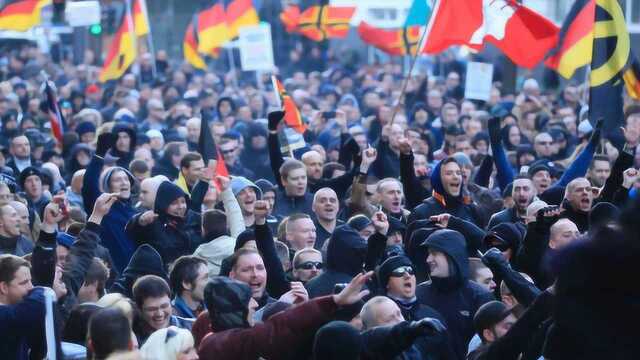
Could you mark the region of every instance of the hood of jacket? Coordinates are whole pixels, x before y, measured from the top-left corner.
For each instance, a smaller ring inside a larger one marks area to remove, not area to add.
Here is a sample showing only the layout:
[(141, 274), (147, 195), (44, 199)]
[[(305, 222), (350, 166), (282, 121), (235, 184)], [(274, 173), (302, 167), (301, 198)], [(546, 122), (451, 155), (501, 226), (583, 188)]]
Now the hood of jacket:
[(434, 232), (428, 237), (422, 245), (434, 250), (439, 251), (445, 254), (449, 262), (450, 281), (451, 279), (457, 284), (461, 284), (469, 278), (468, 252), (467, 252), (465, 239), (463, 235), (457, 231), (446, 229), (442, 229)]
[(336, 228), (333, 233), (329, 242), (327, 250), (327, 268), (335, 271), (344, 273), (353, 276), (362, 271), (365, 258), (367, 245), (365, 241), (350, 225), (346, 224)]
[(127, 154), (132, 154), (136, 146), (137, 141), (137, 137), (136, 132), (131, 126), (125, 123), (116, 123), (112, 129), (112, 134), (117, 136), (119, 132), (124, 132), (129, 135), (131, 140), (130, 145), (130, 151), (126, 154), (122, 153), (115, 148), (115, 144), (111, 150), (111, 152), (114, 156), (121, 157), (129, 155)]
[(451, 196), (445, 189), (443, 183), (441, 175), (441, 170), (443, 162), (448, 159), (446, 158), (436, 164), (432, 171), (430, 179), (433, 191), (433, 197), (440, 203), (445, 207), (446, 207), (455, 203), (459, 203), (466, 204), (470, 203), (470, 199), (465, 190), (464, 182), (461, 181), (461, 189), (460, 194), (456, 197)]
[(247, 319), (248, 307), (251, 297), (251, 290), (247, 284), (221, 276), (216, 276), (209, 281), (204, 290), (204, 296), (205, 304), (209, 312), (209, 316), (211, 321), (211, 329), (215, 332), (219, 332), (236, 328), (246, 328), (250, 326)]
[(168, 181), (164, 181), (159, 185), (154, 205), (154, 212), (161, 217), (169, 216), (167, 213), (167, 209), (174, 200), (181, 198), (179, 197), (184, 197), (187, 202), (189, 201), (189, 197), (180, 187), (173, 183)]
[(113, 286), (114, 291), (119, 292), (128, 297), (132, 298), (132, 286), (137, 279), (145, 275), (156, 275), (168, 281), (163, 261), (159, 253), (151, 246), (147, 244), (140, 245), (133, 254), (127, 266), (124, 270), (120, 278)]

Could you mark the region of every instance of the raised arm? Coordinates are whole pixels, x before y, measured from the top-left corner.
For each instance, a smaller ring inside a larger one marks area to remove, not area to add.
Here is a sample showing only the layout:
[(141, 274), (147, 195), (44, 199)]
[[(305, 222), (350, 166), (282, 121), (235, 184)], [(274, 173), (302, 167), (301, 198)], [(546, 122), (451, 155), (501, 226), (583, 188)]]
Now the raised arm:
[(490, 143), (497, 171), (497, 175), (496, 177), (500, 191), (503, 191), (509, 184), (513, 182), (514, 175), (503, 147), (500, 130), (500, 118), (495, 117), (488, 120), (488, 128), (490, 136)]
[(554, 186), (566, 187), (568, 183), (576, 178), (585, 176), (587, 172), (601, 138), (602, 129), (604, 122), (601, 118), (597, 123), (587, 144), (584, 149), (580, 152), (576, 158), (566, 170), (558, 181)]
[(268, 141), (271, 168), (274, 176), (279, 187), (283, 188), (279, 172), (281, 166), (284, 162), (280, 147), (277, 130), (279, 125), (285, 114), (283, 111), (275, 111), (268, 114), (268, 126), (269, 130)]
[(399, 141), (400, 151), (400, 180), (402, 184), (406, 203), (406, 209), (413, 209), (422, 203), (423, 200), (429, 196), (428, 192), (422, 185), (415, 175), (414, 163), (414, 159), (411, 147), (407, 139), (403, 139)]
[(230, 181), (227, 177), (217, 176), (218, 181), (221, 186), (221, 199), (224, 207), (228, 225), (230, 232), (230, 237), (237, 238), (239, 234), (246, 230), (245, 224), (241, 209), (233, 192), (229, 185)]
[(527, 280), (518, 272), (512, 269), (508, 262), (497, 248), (491, 248), (482, 256), (482, 261), (493, 273), (495, 275), (503, 280), (518, 302), (528, 308), (541, 292), (535, 285)]
[(116, 194), (103, 193), (96, 201), (93, 212), (89, 218), (85, 227), (78, 235), (77, 241), (73, 245), (70, 251), (69, 262), (64, 270), (62, 278), (70, 291), (77, 295), (78, 291), (82, 285), (87, 271), (91, 265), (100, 239), (99, 234), (101, 229), (100, 225), (104, 217), (109, 211), (112, 205), (118, 200)]
[(255, 227), (256, 245), (263, 258), (267, 274), (267, 289), (270, 295), (274, 297), (279, 297), (290, 289), (282, 264), (278, 256), (271, 231), (266, 223), (266, 219), (268, 207), (268, 203), (262, 200), (256, 201), (254, 213), (255, 215)]
[(99, 179), (104, 163), (104, 157), (107, 152), (113, 145), (115, 141), (114, 135), (110, 133), (103, 133), (98, 138), (96, 152), (87, 168), (86, 172), (83, 178), (82, 196), (86, 214), (93, 212), (94, 203), (101, 193), (99, 185)]

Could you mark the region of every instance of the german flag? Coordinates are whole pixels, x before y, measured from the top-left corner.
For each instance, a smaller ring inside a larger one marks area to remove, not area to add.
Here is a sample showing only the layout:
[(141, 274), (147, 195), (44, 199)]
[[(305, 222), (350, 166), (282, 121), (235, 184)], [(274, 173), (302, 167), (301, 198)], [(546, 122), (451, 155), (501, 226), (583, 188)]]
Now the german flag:
[(350, 21), (355, 11), (355, 7), (343, 7), (324, 5), (316, 5), (308, 8), (301, 13), (297, 19), (295, 17), (296, 9), (286, 10), (281, 14), (281, 19), (285, 25), (287, 31), (299, 33), (312, 40), (317, 42), (333, 38), (343, 38), (347, 36), (350, 26)]
[(194, 30), (194, 26), (190, 22), (186, 30), (183, 42), (183, 51), (184, 59), (195, 68), (200, 69), (206, 69), (206, 64), (204, 60), (201, 55), (197, 52), (198, 46), (198, 41), (197, 34)]
[(299, 133), (302, 134), (306, 131), (307, 127), (302, 118), (297, 106), (293, 100), (289, 95), (283, 85), (275, 75), (271, 77), (272, 79), (273, 86), (280, 101), (281, 106), (285, 113), (285, 124)]
[(226, 20), (228, 28), (228, 36), (233, 39), (239, 35), (239, 29), (246, 26), (257, 25), (259, 22), (259, 18), (256, 10), (253, 4), (252, 0), (224, 0), (224, 7), (226, 16)]
[(640, 100), (640, 61), (632, 54), (632, 60), (627, 69), (624, 73), (623, 76), (627, 91), (630, 97), (637, 100)]
[(390, 30), (378, 28), (374, 27), (363, 21), (358, 25), (358, 32), (361, 38), (364, 42), (377, 48), (390, 55), (398, 56), (409, 55), (414, 55), (418, 50), (421, 26), (413, 26)]
[(137, 55), (136, 44), (136, 38), (134, 21), (130, 9), (123, 14), (118, 30), (114, 36), (108, 53), (101, 72), (99, 76), (99, 81), (104, 82), (117, 79), (121, 77), (135, 60)]
[(552, 50), (551, 55), (545, 62), (547, 66), (555, 70), (561, 75), (566, 78), (571, 78), (578, 69), (589, 64), (592, 58), (594, 34), (594, 22), (596, 10), (596, 0), (577, 0), (571, 9), (564, 22), (560, 31), (558, 44), (554, 50)]
[(17, 1), (4, 1), (5, 5), (0, 10), (0, 30), (26, 31), (41, 23), (41, 9), (45, 6), (51, 4), (51, 0), (19, 0)]
[(146, 4), (146, 0), (133, 0), (133, 16), (136, 36), (140, 37), (145, 35), (149, 33), (148, 14)]
[(197, 26), (195, 26), (199, 38), (198, 47), (198, 52), (205, 54), (210, 53), (219, 48), (231, 39), (227, 23), (226, 16), (223, 4), (217, 1), (214, 5), (202, 11), (197, 14)]

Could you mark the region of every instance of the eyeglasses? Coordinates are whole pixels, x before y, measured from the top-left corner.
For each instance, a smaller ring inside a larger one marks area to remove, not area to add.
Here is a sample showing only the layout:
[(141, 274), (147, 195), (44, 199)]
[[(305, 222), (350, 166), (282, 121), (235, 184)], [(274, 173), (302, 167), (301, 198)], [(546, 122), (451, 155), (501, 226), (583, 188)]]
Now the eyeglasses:
[(169, 340), (174, 337), (177, 336), (177, 332), (174, 330), (170, 328), (169, 328), (166, 333), (166, 334), (164, 342), (165, 344), (168, 343)]
[(404, 266), (397, 268), (392, 271), (391, 274), (392, 277), (403, 277), (405, 273), (409, 275), (413, 275), (415, 274), (414, 269), (410, 266)]
[(308, 261), (297, 265), (295, 268), (299, 270), (300, 269), (306, 270), (310, 270), (314, 269), (314, 268), (319, 270), (323, 269), (323, 264), (322, 262), (318, 262)]
[(549, 146), (553, 145), (553, 141), (539, 141), (535, 143), (538, 145), (547, 146)]

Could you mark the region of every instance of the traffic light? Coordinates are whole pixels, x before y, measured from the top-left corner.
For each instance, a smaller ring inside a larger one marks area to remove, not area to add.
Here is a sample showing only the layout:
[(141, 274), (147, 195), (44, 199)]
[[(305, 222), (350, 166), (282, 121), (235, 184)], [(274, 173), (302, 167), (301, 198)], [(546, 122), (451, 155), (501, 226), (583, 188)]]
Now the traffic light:
[(59, 25), (64, 24), (65, 20), (65, 14), (66, 0), (53, 0), (53, 16), (52, 20), (53, 24), (55, 24)]
[(91, 25), (89, 29), (90, 34), (96, 36), (100, 36), (102, 33), (103, 29), (101, 24), (93, 24), (95, 25)]

